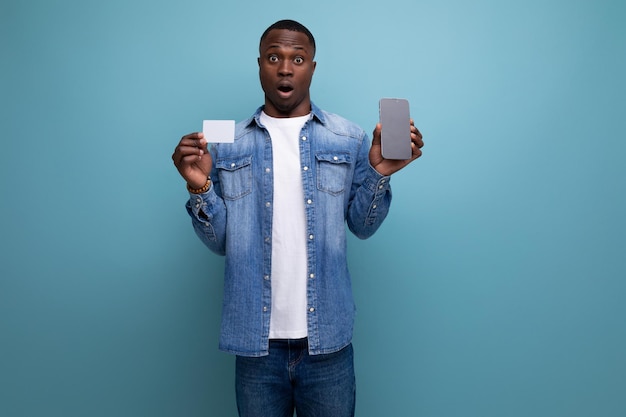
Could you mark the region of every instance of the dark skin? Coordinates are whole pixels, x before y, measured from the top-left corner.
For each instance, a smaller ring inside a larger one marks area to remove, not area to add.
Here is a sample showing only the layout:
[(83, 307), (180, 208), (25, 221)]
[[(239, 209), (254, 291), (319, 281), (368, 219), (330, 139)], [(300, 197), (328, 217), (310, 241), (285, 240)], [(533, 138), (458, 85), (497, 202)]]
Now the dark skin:
[[(265, 94), (264, 109), (265, 113), (272, 117), (281, 118), (303, 116), (311, 112), (310, 87), (316, 64), (314, 60), (315, 50), (308, 38), (304, 33), (282, 29), (275, 29), (270, 31), (265, 39), (261, 42), (258, 61), (260, 82)], [(204, 186), (212, 168), (212, 159), (207, 148), (207, 142), (201, 132), (195, 132), (182, 137), (172, 156), (175, 166), (191, 188), (198, 189)], [(412, 118), (410, 121), (412, 156), (410, 160), (392, 160), (383, 158), (381, 151), (381, 126), (379, 122), (375, 127), (369, 157), (371, 166), (382, 175), (389, 176), (403, 168), (422, 155), (423, 139)]]
[(311, 107), (309, 90), (316, 65), (314, 59), (315, 51), (308, 38), (304, 33), (286, 30), (271, 30), (266, 38), (261, 42), (258, 61), (260, 82), (265, 94), (265, 113), (272, 117), (281, 118), (304, 116), (310, 113)]

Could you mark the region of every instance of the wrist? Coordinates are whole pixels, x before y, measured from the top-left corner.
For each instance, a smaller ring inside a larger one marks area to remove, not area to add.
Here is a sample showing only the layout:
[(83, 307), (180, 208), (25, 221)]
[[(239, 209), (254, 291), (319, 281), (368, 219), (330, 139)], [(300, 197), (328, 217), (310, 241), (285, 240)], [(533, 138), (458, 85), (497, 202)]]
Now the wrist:
[(204, 185), (203, 185), (199, 187), (192, 186), (188, 182), (186, 186), (188, 191), (194, 194), (200, 194), (204, 193), (208, 191), (211, 185), (211, 179), (212, 178), (208, 177)]

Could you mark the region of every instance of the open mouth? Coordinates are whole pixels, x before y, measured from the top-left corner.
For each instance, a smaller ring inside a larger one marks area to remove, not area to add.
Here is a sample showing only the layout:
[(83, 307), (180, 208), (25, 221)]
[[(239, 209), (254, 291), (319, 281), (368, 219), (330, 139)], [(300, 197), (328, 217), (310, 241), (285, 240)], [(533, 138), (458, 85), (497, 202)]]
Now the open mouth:
[(294, 88), (290, 82), (283, 81), (279, 83), (277, 87), (278, 91), (281, 96), (288, 96), (294, 89)]

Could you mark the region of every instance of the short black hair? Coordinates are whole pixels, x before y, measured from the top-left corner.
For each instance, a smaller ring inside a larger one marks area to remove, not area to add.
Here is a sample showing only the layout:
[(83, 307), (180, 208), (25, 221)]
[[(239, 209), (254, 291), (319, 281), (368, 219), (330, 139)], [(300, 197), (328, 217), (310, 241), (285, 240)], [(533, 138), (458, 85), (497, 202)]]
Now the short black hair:
[(295, 20), (285, 19), (276, 22), (268, 27), (261, 36), (259, 46), (265, 38), (266, 38), (270, 31), (275, 29), (280, 30), (287, 30), (299, 32), (305, 34), (308, 38), (313, 48), (313, 52), (315, 55), (316, 46), (314, 37), (310, 31), (303, 25)]

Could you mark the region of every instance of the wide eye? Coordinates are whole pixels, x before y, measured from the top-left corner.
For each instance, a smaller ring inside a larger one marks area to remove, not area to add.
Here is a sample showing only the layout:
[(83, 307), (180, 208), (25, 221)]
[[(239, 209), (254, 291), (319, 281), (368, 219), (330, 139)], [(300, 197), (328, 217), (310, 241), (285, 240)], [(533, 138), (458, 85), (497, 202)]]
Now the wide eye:
[(274, 63), (278, 62), (279, 60), (277, 55), (270, 55), (268, 58), (269, 62)]
[(294, 63), (299, 64), (305, 63), (304, 62), (304, 58), (299, 56), (294, 59)]

